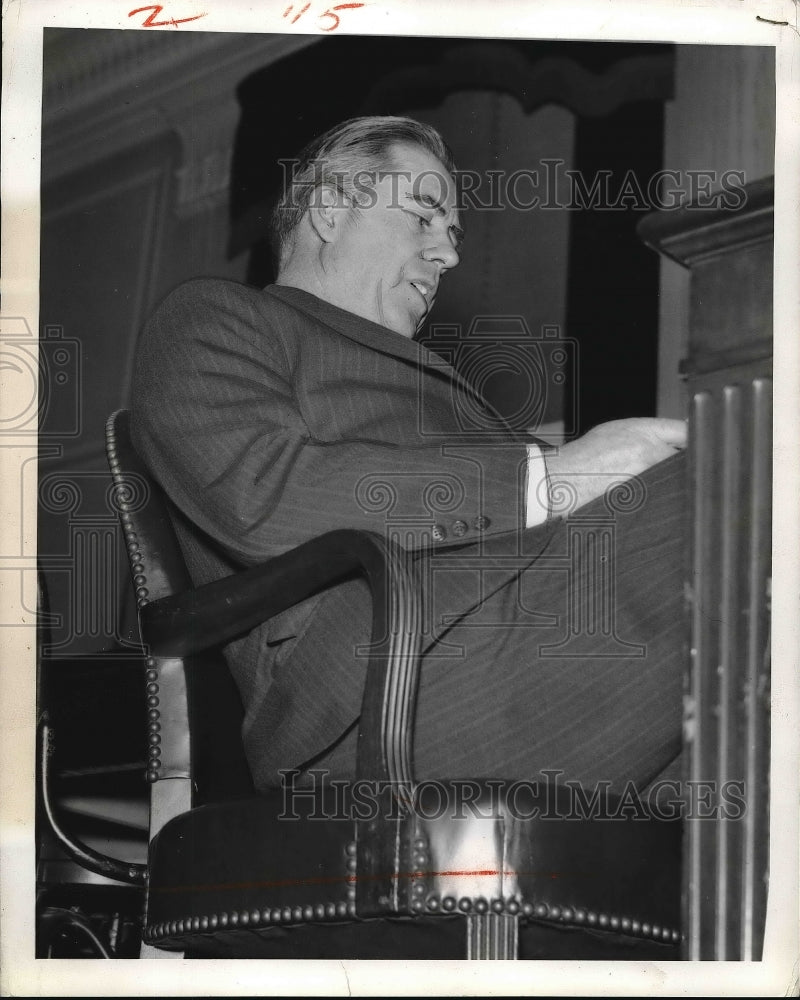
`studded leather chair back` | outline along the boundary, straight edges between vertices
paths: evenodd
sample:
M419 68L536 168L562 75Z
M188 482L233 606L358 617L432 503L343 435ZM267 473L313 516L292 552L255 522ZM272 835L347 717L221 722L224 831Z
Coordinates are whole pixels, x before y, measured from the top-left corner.
M138 455L131 441L129 411L119 410L109 418L106 430L107 455L115 490L115 501L123 533L139 611L151 602L190 590L192 583L173 525L169 501ZM243 713L238 693L221 652L212 650L177 661L173 673L186 676L186 734L188 760L173 764L191 776L194 804L228 799L252 793L252 781L241 744L240 730ZM164 775L164 755L158 753L166 736L162 727L165 692L164 679L155 677L155 664L148 661L146 672L149 752L148 775L151 782ZM162 743L154 743L154 737L161 737ZM170 706L169 711L178 711L177 706ZM181 699L180 683L176 698Z
M131 443L128 411L122 410L112 415L107 424L107 455L115 489L115 501L123 531L139 608L153 600L189 589L192 583L171 522L166 499L137 454Z

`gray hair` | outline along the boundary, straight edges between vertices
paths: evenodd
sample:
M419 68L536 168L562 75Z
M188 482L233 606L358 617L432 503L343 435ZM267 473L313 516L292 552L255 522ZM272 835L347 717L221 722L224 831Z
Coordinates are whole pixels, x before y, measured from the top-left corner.
M296 160L290 177L286 179L283 192L272 214L272 246L276 262L280 262L288 251L292 237L309 207L315 190L324 184L331 184L349 195L353 193L352 178L362 173L382 171L391 168L391 147L399 142L421 147L439 160L450 174L456 170L452 153L438 131L431 126L406 117L388 116L365 116L348 120L332 128L307 145Z

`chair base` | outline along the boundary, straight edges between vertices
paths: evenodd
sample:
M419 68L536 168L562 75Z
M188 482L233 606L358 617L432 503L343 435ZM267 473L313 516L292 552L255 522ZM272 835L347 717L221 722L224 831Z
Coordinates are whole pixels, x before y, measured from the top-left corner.
M194 935L192 945L185 953L186 958L332 959L343 960L464 960L467 956L467 919L459 915L450 917L424 918L389 918L332 925L314 925L229 932L217 932L204 938ZM522 924L519 929L519 960L677 961L681 957L679 944L664 944L644 939L635 939L622 935L559 928L535 924Z

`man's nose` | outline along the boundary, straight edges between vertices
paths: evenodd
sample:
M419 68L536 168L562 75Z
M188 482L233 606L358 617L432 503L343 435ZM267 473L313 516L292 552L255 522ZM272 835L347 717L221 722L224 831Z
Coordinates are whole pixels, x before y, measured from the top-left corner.
M459 254L457 250L447 238L443 238L434 245L423 250L423 258L428 261L439 263L443 269L451 269L457 266L460 260Z

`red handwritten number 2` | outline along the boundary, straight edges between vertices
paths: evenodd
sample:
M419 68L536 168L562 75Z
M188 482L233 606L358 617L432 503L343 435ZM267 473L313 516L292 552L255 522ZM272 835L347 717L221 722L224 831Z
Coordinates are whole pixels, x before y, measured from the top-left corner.
M148 11L152 11L144 21L142 27L158 27L171 25L177 27L178 24L196 20L207 15L205 13L180 19L170 18L166 20L158 21L153 19L162 13L163 6L159 5L150 5L130 11L128 15L130 17Z
M360 8L366 5L363 3L342 3L329 8L319 16L319 22L324 18L330 18L334 20L334 23L328 27L320 27L320 30L328 32L335 30L339 26L341 19L338 14L333 12L337 11ZM294 24L310 7L310 2L304 5L296 15L292 18L290 23ZM283 17L287 17L293 9L294 5L290 4L284 12Z

